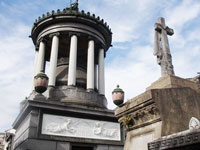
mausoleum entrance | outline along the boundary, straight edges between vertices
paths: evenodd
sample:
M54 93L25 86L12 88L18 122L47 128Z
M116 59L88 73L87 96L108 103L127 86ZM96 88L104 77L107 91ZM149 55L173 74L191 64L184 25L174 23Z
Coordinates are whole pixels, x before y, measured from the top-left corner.
M72 149L70 150L94 150L94 148L93 147L83 146L72 146Z

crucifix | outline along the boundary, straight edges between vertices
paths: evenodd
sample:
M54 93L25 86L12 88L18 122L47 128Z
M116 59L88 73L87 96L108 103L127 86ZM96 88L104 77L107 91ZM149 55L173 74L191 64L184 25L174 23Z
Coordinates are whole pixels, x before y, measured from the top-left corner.
M169 47L169 44L167 36L168 35L172 36L174 33L173 29L172 29L165 25L165 22L164 18L160 17L159 19L158 17L158 21L154 26L155 31L154 48L154 55L157 56L157 62L161 67L161 74L162 76L167 75L174 75L174 72L172 63L172 59Z

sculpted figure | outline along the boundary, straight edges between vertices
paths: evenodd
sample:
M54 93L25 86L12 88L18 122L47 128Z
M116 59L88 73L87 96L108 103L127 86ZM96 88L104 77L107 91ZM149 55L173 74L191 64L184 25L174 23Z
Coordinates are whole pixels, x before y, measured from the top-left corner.
M103 128L103 124L102 126L101 124L97 122L96 124L95 122L94 134L97 135L103 136L106 137L111 137L115 136L116 131L117 133L116 129L109 129Z
M172 59L170 51L169 46L167 35L172 35L174 34L173 29L172 29L165 25L165 21L164 18L158 18L158 23L155 23L154 28L155 28L154 51L154 55L157 56L157 62L161 67L161 74L162 76L167 75L174 75L174 72L172 63Z
M76 131L74 128L70 127L71 120L69 118L67 121L62 124L54 123L54 122L49 124L46 128L46 131L56 133L65 132L66 131L71 133L75 133Z
M95 125L94 134L98 135L102 133L102 128L100 124L101 123L96 122L98 123L95 123Z

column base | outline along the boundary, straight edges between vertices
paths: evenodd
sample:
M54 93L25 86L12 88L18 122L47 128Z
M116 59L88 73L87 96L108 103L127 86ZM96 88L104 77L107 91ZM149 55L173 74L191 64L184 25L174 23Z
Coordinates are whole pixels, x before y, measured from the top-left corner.
M94 92L95 90L91 88L86 90L88 91L86 92Z
M76 88L76 85L68 85L67 88Z

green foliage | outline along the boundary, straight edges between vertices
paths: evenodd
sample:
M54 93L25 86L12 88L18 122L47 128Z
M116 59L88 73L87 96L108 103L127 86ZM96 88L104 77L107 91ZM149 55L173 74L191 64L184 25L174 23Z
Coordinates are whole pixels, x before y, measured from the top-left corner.
M123 123L126 128L127 129L133 126L134 123L132 117L131 119L131 115L124 115L123 118Z

